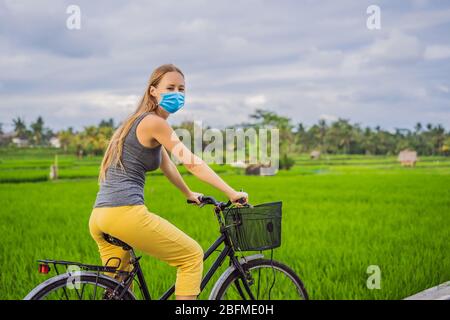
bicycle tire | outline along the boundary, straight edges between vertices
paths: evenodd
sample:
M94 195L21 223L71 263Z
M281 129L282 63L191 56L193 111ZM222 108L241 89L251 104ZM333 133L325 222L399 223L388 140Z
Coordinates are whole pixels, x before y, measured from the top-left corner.
M66 273L53 277L47 280L40 284L31 291L23 300L40 300L52 292L63 287L67 286L68 279L72 275ZM90 283L105 289L114 290L118 285L121 286L119 283L111 278L102 275L98 276L96 273L82 272L79 276L79 283ZM122 298L122 300L136 300L136 298L132 292L128 289Z
M245 269L253 270L259 267L270 267L282 272L288 276L292 281L295 285L300 294L303 296L303 300L309 300L309 296L302 281L298 276L291 268L284 264L280 262L274 260L264 259L255 259L247 262L242 265ZM240 275L238 270L234 270L223 282L214 297L211 297L212 300L221 300L226 291L229 287L234 281L239 279L239 275Z

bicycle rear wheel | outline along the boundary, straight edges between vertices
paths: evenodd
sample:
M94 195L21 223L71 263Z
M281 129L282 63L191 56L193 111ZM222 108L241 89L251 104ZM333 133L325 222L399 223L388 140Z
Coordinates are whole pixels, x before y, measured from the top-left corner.
M99 276L95 273L83 272L78 277L75 284L72 280L71 274L62 274L49 279L39 285L28 294L23 300L134 300L136 299L132 292L128 289L121 298L119 296L124 290L123 286L119 283L111 278L101 275ZM116 290L115 294L112 293Z
M250 273L252 281L249 284L251 291L256 300L309 300L308 294L302 282L295 272L287 266L277 261L264 259L251 260L241 266ZM250 300L250 297L243 284L243 280L238 270L234 270L223 282L217 292L216 296L211 298L217 300Z

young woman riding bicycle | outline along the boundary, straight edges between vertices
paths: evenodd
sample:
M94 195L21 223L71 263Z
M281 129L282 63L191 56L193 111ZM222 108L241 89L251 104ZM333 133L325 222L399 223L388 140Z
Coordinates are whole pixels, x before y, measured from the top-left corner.
M190 151L179 139L166 120L172 114L184 106L185 86L184 74L174 64L165 64L155 69L151 75L145 92L135 112L125 120L112 136L100 167L99 183L100 187L93 208L89 222L90 233L98 246L103 265L113 256L122 259L118 270L130 271L129 253L121 248L107 242L102 235L108 234L125 242L135 248L178 268L175 286L176 299L195 299L199 293L203 269L203 250L197 242L164 218L148 210L144 203L144 195L145 173L160 168L166 177L184 194L187 199L199 204L198 198L201 194L190 190L170 158L168 152L174 155L196 177L221 191L234 203L244 197L244 204L248 202L248 193L236 191L224 181L202 160Z

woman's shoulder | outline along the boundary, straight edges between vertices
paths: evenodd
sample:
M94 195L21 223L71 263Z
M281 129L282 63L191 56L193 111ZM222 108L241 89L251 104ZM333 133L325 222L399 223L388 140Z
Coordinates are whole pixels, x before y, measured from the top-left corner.
M167 121L163 118L153 113L148 112L143 118L141 121L142 125L143 126L147 129L151 130L154 129L158 130L159 129L170 127L170 126Z
M138 140L145 141L151 141L149 148L150 147L155 147L154 145L155 139L160 145L161 143L160 139L164 137L171 137L174 131L165 119L153 113L149 113L143 117L136 129L136 135L138 136Z

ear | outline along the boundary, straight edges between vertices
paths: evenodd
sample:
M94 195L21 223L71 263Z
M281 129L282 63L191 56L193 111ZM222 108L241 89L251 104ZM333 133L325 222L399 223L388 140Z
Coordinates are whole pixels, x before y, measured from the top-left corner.
M157 94L156 89L154 86L150 86L150 90L148 91L150 91L150 95L156 98L157 98Z

